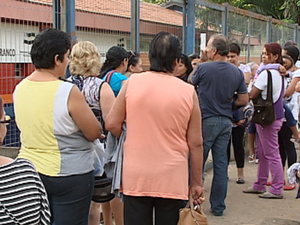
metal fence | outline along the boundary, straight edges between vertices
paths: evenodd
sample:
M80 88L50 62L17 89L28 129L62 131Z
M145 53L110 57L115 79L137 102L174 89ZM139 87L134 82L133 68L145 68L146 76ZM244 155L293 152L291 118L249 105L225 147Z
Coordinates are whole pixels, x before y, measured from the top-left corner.
M147 53L149 49L149 44L153 36L160 31L167 31L175 34L181 39L184 53L200 52L200 48L204 48L210 36L215 33L223 33L232 41L238 42L242 47L242 61L260 61L260 54L264 44L272 41L282 44L289 40L293 40L300 45L299 27L232 7L227 4L222 5L203 0L172 0L163 5L158 5L142 2L137 0L27 0L0 0L0 86L0 95L5 99L5 111L14 119L12 95L14 88L20 81L34 70L29 54L32 42L36 34L45 28L54 27L65 30L70 33L74 40L87 40L93 42L97 47L104 61L108 49L112 46L117 45L132 50L140 52L143 60L143 66L146 71L149 67L149 63ZM3 144L9 146L20 146L19 132L14 122L8 126L8 134Z
M0 15L1 17L0 26L0 94L4 100L6 113L14 119L13 103L12 98L12 94L15 87L22 79L30 74L34 69L33 64L32 66L29 53L34 37L43 29L52 26L53 20L52 16L53 14L52 6L44 2L16 1L0 0ZM8 127L7 135L4 141L4 145L11 146L20 146L19 132L13 119L13 121Z
M269 17L247 11L231 6L226 3L221 5L205 0L192 0L195 4L195 16L200 23L196 23L195 42L196 43L193 49L189 49L189 54L191 51L200 52L200 48L198 43L201 43L201 36L206 42L213 33L223 33L232 41L236 42L240 45L242 50L241 55L241 60L245 62L255 61L260 63L260 55L264 44L271 42L276 42L282 45L288 40L292 40L299 44L300 44L299 31L299 26L282 22L283 21L276 20ZM206 35L197 35L201 33Z

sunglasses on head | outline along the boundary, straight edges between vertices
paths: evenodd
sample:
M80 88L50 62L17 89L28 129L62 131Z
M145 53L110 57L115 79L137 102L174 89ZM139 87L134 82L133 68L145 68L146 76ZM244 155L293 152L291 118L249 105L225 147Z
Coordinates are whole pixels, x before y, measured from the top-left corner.
M5 117L3 121L0 121L0 123L4 123L6 125L10 125L8 124L12 121L11 120L10 116L6 115L5 116Z
M131 50L129 51L130 55L128 59L128 61L133 57L135 57L137 55Z

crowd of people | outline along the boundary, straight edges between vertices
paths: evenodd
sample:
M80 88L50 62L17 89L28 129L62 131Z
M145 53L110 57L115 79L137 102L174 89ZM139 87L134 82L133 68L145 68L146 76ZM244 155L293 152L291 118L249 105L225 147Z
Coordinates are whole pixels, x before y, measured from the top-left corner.
M232 144L237 170L237 184L245 184L244 174L245 160L244 137L248 134L249 148L249 163L258 162L257 181L250 187L243 190L244 193L258 194L260 198L273 199L283 199L283 190L294 190L297 184L285 184L284 169L287 159L289 168L298 160L294 143L300 140L297 127L299 108L297 91L300 91L300 70L296 65L299 55L299 49L291 43L283 47L276 43L267 43L262 50L262 63L240 63L241 47L235 42L230 43L224 35L216 34L211 36L204 51L187 56L183 54L178 36L163 31L154 36L149 47L150 70L144 73L142 59L138 53L116 46L110 48L103 63L97 48L92 42L80 41L72 46L70 35L55 29L46 29L36 36L30 54L36 70L16 86L14 93L14 103L15 121L21 133L21 147L18 157L14 160L0 156L0 172L8 178L0 181L0 190L9 196L0 195L0 222L20 224L87 225L99 225L102 218L105 225L140 225L165 224L176 225L179 218L179 209L184 208L190 196L196 205L205 202L203 184L205 180L204 169L210 150L213 158L213 177L209 199L211 213L216 216L222 216L226 207L228 176L227 172ZM276 120L270 125L261 125L250 122L253 112L252 101L259 97L266 98L269 72L272 78L273 98ZM94 182L108 177L112 179L108 186L112 191L106 199L101 192L103 201L95 201ZM10 122L6 114L0 97L0 144L6 133L6 124ZM14 207L18 200L28 208L20 211ZM9 197L11 189L17 190L20 185L22 190ZM64 78L68 67L71 75L68 79ZM273 179L268 182L269 171ZM271 186L267 192L266 185Z

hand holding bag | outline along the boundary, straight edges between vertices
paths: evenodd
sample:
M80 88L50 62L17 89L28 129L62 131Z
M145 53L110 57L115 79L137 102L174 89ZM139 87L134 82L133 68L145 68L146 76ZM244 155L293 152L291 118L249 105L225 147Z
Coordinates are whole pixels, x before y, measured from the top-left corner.
M253 100L254 106L254 114L252 118L252 122L262 125L270 125L276 120L276 116L275 111L273 104L273 92L272 77L271 73L268 69L267 71L268 75L267 88L267 96L266 100L262 99L261 92L257 99Z
M198 205L194 206L193 200L190 194L189 201L184 209L180 209L179 214L179 220L177 225L208 225L207 218L203 211L203 209L201 205Z

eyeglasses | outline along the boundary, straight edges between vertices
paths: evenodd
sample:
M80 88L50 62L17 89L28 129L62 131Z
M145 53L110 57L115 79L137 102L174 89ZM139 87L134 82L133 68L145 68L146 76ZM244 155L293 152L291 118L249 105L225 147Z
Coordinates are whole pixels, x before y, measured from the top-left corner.
M136 54L131 50L129 51L130 55L128 59L129 62L131 58L136 56Z
M12 121L11 120L10 116L6 115L5 116L5 117L3 121L0 121L0 123L4 123L6 125L10 125L8 124Z

